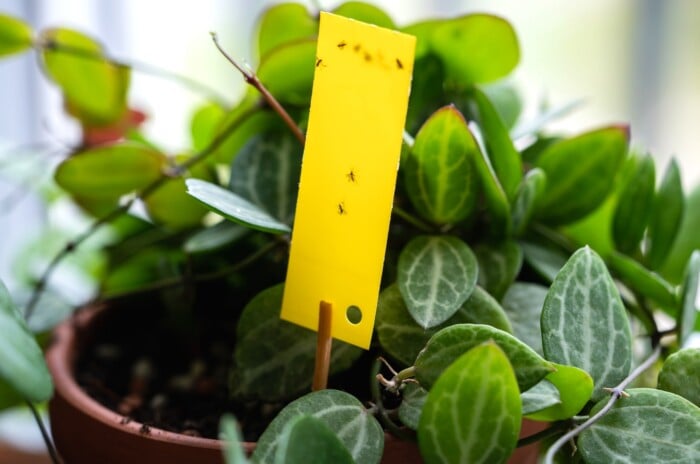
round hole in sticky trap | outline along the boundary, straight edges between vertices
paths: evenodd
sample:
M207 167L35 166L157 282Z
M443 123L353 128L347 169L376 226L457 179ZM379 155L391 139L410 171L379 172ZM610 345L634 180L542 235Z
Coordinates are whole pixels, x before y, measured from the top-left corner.
M353 324L359 324L363 317L361 309L355 305L350 305L346 310L346 316L348 321Z

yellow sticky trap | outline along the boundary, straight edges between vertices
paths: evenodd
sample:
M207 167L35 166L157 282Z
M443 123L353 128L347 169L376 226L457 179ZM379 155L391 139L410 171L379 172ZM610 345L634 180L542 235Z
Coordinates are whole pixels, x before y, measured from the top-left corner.
M415 37L323 12L321 17L309 121L281 317L286 320L313 330L317 330L320 301L330 302L333 309L331 333L333 337L364 348L369 348L374 323L411 81L415 47Z

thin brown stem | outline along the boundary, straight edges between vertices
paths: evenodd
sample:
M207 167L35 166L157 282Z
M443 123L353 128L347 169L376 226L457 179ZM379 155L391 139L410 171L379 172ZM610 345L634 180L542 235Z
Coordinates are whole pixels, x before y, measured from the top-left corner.
M169 172L162 175L120 206L93 222L87 230L68 243L54 256L36 284L33 292L25 308L24 314L27 321L34 311L41 295L45 289L49 279L57 267L66 257L104 225L110 223L127 212L138 199L144 200L165 184L169 180L173 177L182 175L187 170L210 156L246 119L260 109L256 107L252 107L230 123L205 149L177 166Z
M53 464L61 464L62 462L58 455L54 445L41 417L33 403L27 400L26 402L40 431L43 440L47 448L48 453L51 460Z
M305 143L305 138L304 134L284 108L268 90L253 71L246 69L238 63L223 49L218 40L218 36L215 32L211 32L212 39L215 45L222 55L243 75L245 82L249 84L259 91L268 105L277 113L303 146Z

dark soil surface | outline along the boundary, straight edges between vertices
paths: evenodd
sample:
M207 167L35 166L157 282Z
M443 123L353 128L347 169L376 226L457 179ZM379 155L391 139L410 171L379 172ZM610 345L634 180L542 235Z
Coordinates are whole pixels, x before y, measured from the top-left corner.
M224 412L232 412L241 424L245 441L255 441L283 404L267 404L254 401L242 404L231 401L228 394L227 379L235 342L235 325L238 311L217 310L202 312L185 323L170 317L159 302L122 301L98 315L94 336L84 339L82 353L76 368L76 379L88 394L107 407L122 415L124 423L135 421L164 430L207 438L217 438L219 419ZM363 398L369 398L369 375L372 357L368 354L360 359L353 370L329 379L329 387L343 389Z

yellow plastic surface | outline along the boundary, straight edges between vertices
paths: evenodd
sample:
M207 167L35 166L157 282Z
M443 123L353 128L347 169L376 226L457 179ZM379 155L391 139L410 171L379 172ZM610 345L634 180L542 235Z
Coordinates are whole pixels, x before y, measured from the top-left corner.
M407 108L414 57L415 37L323 12L321 17L309 120L281 318L313 330L317 330L320 301L327 301L333 305L332 336L366 349L371 342ZM352 306L359 308L362 316L358 323L349 322L346 310Z

